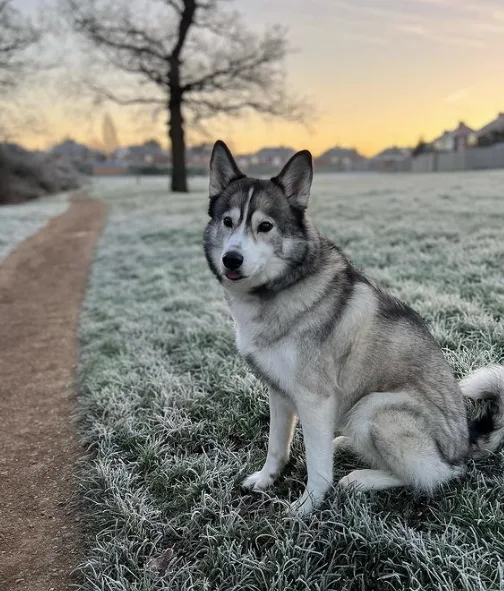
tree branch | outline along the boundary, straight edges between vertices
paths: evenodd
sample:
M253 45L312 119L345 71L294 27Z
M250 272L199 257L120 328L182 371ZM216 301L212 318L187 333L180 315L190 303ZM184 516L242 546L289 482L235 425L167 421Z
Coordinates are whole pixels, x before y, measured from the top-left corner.
M147 96L137 96L131 97L120 95L116 90L115 92L88 79L84 81L86 86L94 94L95 102L100 103L106 101L110 101L122 106L143 105L154 105L166 107L166 101L163 97Z
M190 28L193 22L197 6L196 0L183 0L183 4L184 6L179 23L177 40L171 52L170 59L171 63L178 63L180 60L180 55L187 37Z
M288 53L286 30L277 27L269 28L261 35L251 32L236 13L221 10L225 0L145 0L140 7L125 0L59 0L66 4L68 18L74 30L90 43L111 67L129 77L132 82L127 91L115 89L113 80L107 77L105 83L97 84L95 79L88 84L88 89L100 100L109 100L122 105L139 105L181 109L191 126L199 126L202 121L221 116L236 117L242 113L254 111L264 115L299 122L306 119L311 110L307 101L285 91L284 61ZM160 96L144 91L144 87L156 88Z
M0 89L5 90L16 86L28 64L25 51L40 40L41 36L41 31L33 26L30 20L23 18L19 12L12 6L11 0L0 0Z

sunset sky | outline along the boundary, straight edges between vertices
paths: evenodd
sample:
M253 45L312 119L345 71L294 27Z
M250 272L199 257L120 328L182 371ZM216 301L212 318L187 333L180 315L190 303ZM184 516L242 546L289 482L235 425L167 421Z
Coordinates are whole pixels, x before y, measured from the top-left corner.
M415 145L420 135L429 140L463 120L472 127L478 128L504 110L504 0L498 0L299 0L236 0L231 4L244 15L246 23L254 29L277 23L288 27L290 40L295 52L287 59L288 84L295 92L307 95L317 107L318 119L308 128L280 122L264 122L254 116L209 128L211 134L226 140L239 152L253 151L265 145L289 145L296 149L309 148L315 155L334 145L354 146L368 156L390 145ZM39 111L44 120L44 128L36 134L27 129L16 138L33 147L45 147L68 135L81 141L98 142L101 136L101 115L96 113L86 118L75 114L76 103L70 106L60 82L50 89L26 88L25 95L27 104L33 103L35 95ZM138 119L133 111L112 106L108 109L117 127L121 145L155 136L165 143L163 116L156 121ZM34 11L38 0L18 0L14 3L21 11ZM65 40L65 52L70 55L74 49L72 40Z

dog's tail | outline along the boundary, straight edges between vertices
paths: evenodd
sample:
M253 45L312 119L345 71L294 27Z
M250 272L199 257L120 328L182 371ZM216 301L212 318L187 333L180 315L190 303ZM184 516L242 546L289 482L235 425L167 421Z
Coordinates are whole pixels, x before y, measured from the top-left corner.
M473 457L481 457L496 450L504 440L504 365L494 365L478 369L459 382L464 396L471 399L484 401L478 414L475 418L469 419L469 431L470 443Z

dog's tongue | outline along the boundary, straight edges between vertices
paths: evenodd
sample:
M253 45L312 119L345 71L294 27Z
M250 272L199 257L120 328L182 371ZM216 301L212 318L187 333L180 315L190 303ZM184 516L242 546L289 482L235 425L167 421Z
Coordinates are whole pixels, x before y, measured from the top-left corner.
M239 272L235 271L228 271L226 274L226 276L230 279L237 279L241 277L241 275Z

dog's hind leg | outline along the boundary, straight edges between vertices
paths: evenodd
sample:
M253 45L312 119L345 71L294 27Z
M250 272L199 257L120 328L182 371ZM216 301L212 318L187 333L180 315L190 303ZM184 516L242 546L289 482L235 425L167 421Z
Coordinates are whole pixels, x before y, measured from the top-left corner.
M361 401L354 410L347 426L347 430L356 446L357 453L371 462L380 471L356 471L343 478L340 484L347 487L351 484L360 485L361 490L387 488L403 485L411 487L418 491L430 493L443 484L464 473L464 466L445 457L439 444L439 438L450 436L442 431L443 417L432 416L432 410L422 405L409 393L372 393ZM437 427L432 428L435 420Z
M292 403L285 395L281 394L270 388L269 395L270 417L269 436L267 458L261 470L252 474L245 479L243 483L243 487L255 490L263 490L272 485L289 459L290 446L296 421L296 417L294 407Z
M337 451L351 451L353 448L351 440L348 436L343 436L343 435L335 438L333 441L334 450Z

